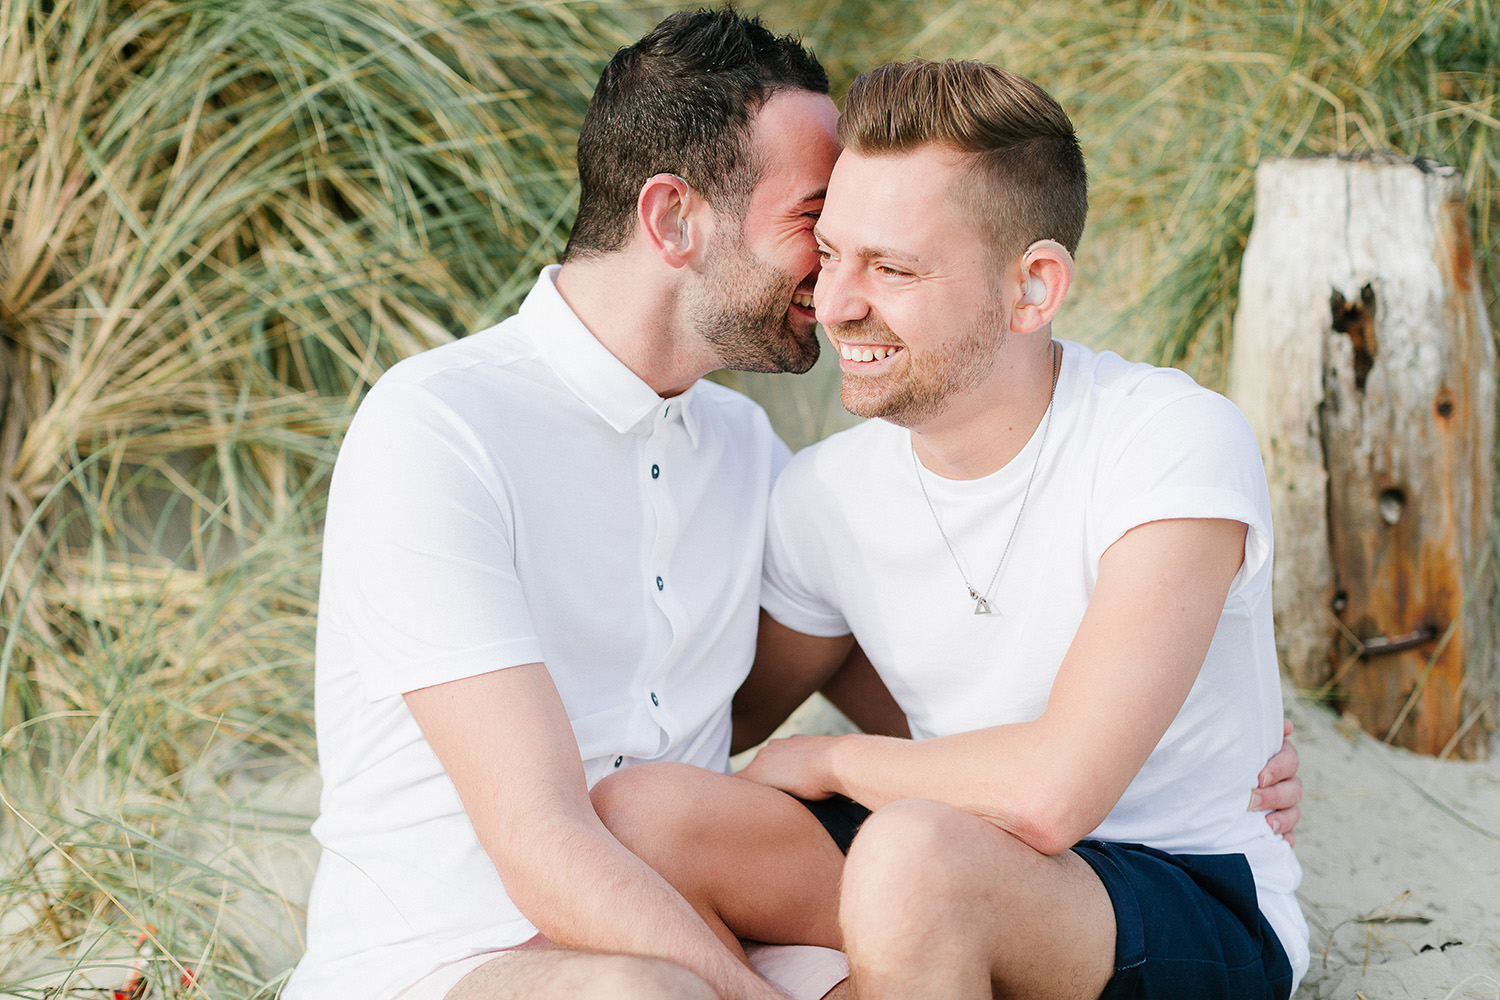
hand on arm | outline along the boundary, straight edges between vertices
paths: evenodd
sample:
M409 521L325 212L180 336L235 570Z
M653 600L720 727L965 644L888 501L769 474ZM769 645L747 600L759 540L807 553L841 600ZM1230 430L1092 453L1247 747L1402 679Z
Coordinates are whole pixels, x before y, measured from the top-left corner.
M1183 704L1207 653L1230 585L1243 559L1246 525L1227 520L1172 520L1147 523L1128 532L1103 555L1092 600L1059 670L1045 711L1037 720L916 742L861 735L835 738L795 738L770 744L742 774L805 797L841 793L874 808L901 798L920 797L948 803L985 818L1047 854L1062 851L1096 827L1122 795Z
M572 729L556 688L542 663L512 667L407 693L406 702L456 788L478 836L516 905L551 941L566 947L652 956L677 963L704 978L722 997L773 1000L781 995L748 970L673 888L609 834L592 808Z

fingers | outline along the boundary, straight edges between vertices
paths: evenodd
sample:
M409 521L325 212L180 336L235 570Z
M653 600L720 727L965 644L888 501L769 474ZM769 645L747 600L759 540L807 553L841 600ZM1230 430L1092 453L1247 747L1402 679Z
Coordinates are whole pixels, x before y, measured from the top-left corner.
M1300 762L1297 750L1289 739L1285 739L1279 751L1267 763L1258 776L1258 788L1263 789L1297 775Z
M1299 807L1295 806L1287 809L1269 813L1266 818L1268 823L1275 832L1282 835L1289 845L1295 846L1295 826L1300 820L1301 812Z
M1263 788L1255 790L1252 794L1249 809L1254 810L1269 810L1273 812L1284 812L1299 807L1304 790L1300 779L1294 776Z

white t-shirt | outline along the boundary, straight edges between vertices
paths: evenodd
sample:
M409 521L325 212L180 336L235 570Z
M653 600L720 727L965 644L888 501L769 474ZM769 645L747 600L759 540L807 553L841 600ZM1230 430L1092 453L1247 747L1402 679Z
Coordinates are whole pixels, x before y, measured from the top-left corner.
M521 664L544 661L568 711L590 785L622 765L665 758L725 771L730 737L729 703L753 659L767 502L771 483L788 456L760 408L739 394L703 381L673 399L662 399L599 344L558 296L549 267L512 320L395 365L372 389L351 424L332 478L325 535L316 654L316 723L324 791L314 833L324 848L309 903L308 950L283 995L289 1000L389 997L441 962L526 941L536 931L510 901L449 780L404 703L406 691Z
M1035 719L1044 711L1054 677L1086 610L1103 552L1132 527L1154 520L1191 517L1235 519L1249 525L1244 564L1234 581L1204 666L1182 709L1119 803L1091 836L1179 853L1244 853L1253 870L1263 911L1282 941L1299 981L1308 964L1308 932L1293 894L1302 874L1291 848L1246 806L1259 771L1280 745L1282 712L1270 598L1272 535L1267 489L1255 439L1236 407L1179 372L1142 365L1066 343L1051 428L1011 550L989 599L994 614L978 615L919 488L908 432L884 421L867 422L797 454L773 491L762 604L779 622L809 635L854 634L908 717L914 738L923 739ZM1041 444L1041 426L1023 450L1001 470L981 479L960 482L921 472L933 506L977 589L990 579L1011 531Z

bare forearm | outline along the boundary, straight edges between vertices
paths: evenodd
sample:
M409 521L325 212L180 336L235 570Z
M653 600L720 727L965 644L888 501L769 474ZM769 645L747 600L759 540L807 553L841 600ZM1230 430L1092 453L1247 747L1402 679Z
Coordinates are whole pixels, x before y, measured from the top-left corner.
M653 956L676 963L704 978L725 1000L781 1000L781 995L753 973L733 951L711 931L695 910L651 868L623 847L598 823L585 820L531 825L522 844L514 844L499 865L513 874L503 880L520 909L550 941L572 948Z
M1111 790L1072 779L1087 770L1072 747L1050 754L1044 737L1031 726L1005 726L926 741L855 735L830 740L825 756L830 792L847 796L873 809L903 798L922 798L949 804L985 819L1041 852L1054 853L1065 850L1100 822L1112 804Z

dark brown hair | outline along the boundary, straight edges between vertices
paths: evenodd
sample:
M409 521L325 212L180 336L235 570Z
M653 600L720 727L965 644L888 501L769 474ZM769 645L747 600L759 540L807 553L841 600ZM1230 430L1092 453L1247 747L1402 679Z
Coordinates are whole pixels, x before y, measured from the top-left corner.
M792 88L827 94L830 86L821 64L794 37L774 35L755 18L744 18L727 5L716 10L681 11L666 18L638 42L617 52L605 69L593 94L581 130L577 154L581 187L580 204L564 260L622 250L634 230L638 194L646 179L661 172L679 175L718 211L741 213L760 174L750 149L752 115L779 89Z

